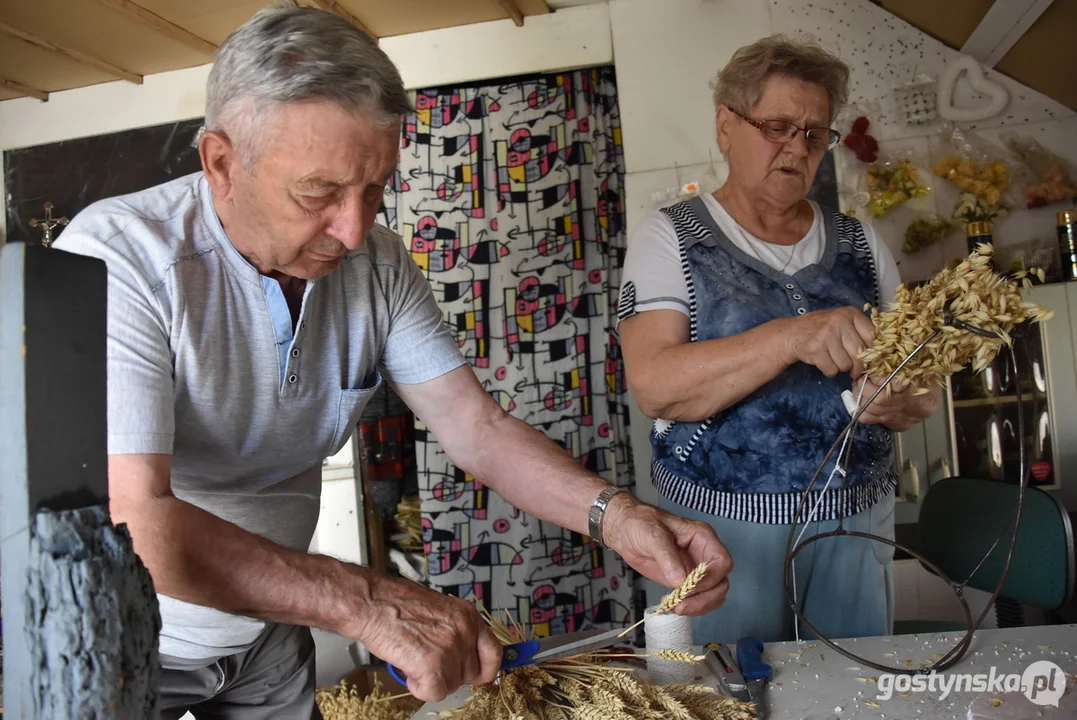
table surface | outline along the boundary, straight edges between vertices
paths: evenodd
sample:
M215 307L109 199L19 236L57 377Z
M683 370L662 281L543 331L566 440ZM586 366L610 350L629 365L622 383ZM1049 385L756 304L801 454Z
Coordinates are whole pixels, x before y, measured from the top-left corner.
M941 698L942 691L897 693L887 700L879 698L878 678L882 673L861 664L815 640L767 644L762 657L774 670L766 689L767 717L776 720L845 720L857 718L885 718L889 720L960 719L971 717L981 720L1077 718L1077 625L1056 625L1005 629L982 629L976 632L965 658L941 675L990 673L992 666L998 675L1022 672L1035 661L1046 660L1056 663L1067 675L1067 690L1058 707L1033 705L1020 693L977 692L952 690L948 697ZM895 667L921 667L942 656L958 643L965 632L952 632L853 639L835 641L841 648L879 664ZM425 705L413 718L430 718L426 713L460 706L469 695L466 686L445 701ZM697 682L714 686L714 678L700 665ZM1003 701L997 707L991 699Z

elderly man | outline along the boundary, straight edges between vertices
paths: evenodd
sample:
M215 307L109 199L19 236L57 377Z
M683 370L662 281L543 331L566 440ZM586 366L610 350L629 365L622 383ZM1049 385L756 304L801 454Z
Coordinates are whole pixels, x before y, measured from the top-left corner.
M519 507L541 518L595 536L647 577L672 587L701 560L713 564L701 590L680 607L686 615L710 611L723 602L731 561L710 526L681 519L617 493L536 431L505 413L483 390L448 333L429 287L398 236L373 222L396 162L401 118L410 105L395 67L369 38L336 15L302 7L261 10L222 44L208 82L206 130L198 142L203 171L145 191L95 204L74 219L55 247L104 259L109 269L109 477L112 519L127 524L156 585L161 607L162 715L174 719L188 710L213 718L294 718L313 715L314 657L310 626L355 639L408 674L408 688L420 699L439 700L463 683L491 682L501 659L501 647L471 604L328 557L306 553L318 516L321 460L341 447L383 374L457 463Z

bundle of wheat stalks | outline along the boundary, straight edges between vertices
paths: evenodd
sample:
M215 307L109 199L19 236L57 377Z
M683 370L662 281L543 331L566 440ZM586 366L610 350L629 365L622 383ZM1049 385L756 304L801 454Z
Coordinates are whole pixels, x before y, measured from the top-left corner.
M473 693L462 708L440 712L439 718L458 720L630 720L646 718L673 718L679 720L753 720L757 715L753 705L722 696L708 687L692 685L655 685L639 680L630 668L611 666L608 662L614 655L590 653L502 672L496 683L471 688ZM664 598L655 613L669 612L691 593L706 572L706 564L702 564L693 571L677 589ZM487 622L503 644L522 642L527 639L523 630L512 620L506 623L484 612ZM675 651L663 651L654 655L662 659L686 662L700 662L701 657Z
M420 499L418 495L413 495L402 498L398 505L394 518L397 533L407 535L394 542L398 547L406 552L420 552L423 548L423 541L421 519Z
M345 681L331 688L317 690L316 701L324 720L410 720L423 703L409 694L391 695L382 691L380 683L376 681L373 691L369 695L361 696L356 687Z
M992 246L982 244L956 267L943 269L924 285L911 289L900 285L895 299L887 311L871 310L876 336L873 346L859 354L868 375L879 380L886 378L924 341L941 326L942 331L896 375L894 381L898 387L911 386L919 393L927 392L933 385L944 385L945 378L971 362L974 371L979 372L990 364L1003 346L1011 342L1010 334L1017 324L1029 320L1040 323L1051 318L1054 312L1022 299L1017 280L1031 288L1030 273L1043 281L1043 271L1037 268L1013 274L1016 280L1005 279L991 269ZM951 325L944 325L944 312L948 305L955 318L972 326L1001 335L997 338L988 338Z

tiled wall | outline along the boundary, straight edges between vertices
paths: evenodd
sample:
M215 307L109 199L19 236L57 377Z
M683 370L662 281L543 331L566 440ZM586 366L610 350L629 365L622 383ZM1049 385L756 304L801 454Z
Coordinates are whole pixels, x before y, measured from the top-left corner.
M921 72L937 78L958 53L866 0L815 0L809 4L790 0L770 0L775 31L795 35L802 32L813 35L823 46L838 53L851 66L850 101L872 120L870 132L880 140L882 153L908 153L928 169L947 155L928 139L942 130L941 122L909 127L899 119L893 88L910 82ZM983 122L967 124L967 128L996 143L1001 132L1033 137L1049 150L1077 162L1077 113L1001 74L989 70L987 77L1006 88L1011 98L1005 111ZM906 281L926 279L950 259L966 255L964 233L957 233L941 245L910 256L900 251L905 231L917 210L933 211L949 218L960 191L951 183L934 177L932 194L873 222L899 260L899 270ZM1053 243L1055 207L1031 211L1017 210L995 225L995 245L1001 250L1037 237ZM864 169L849 152L841 152L846 185ZM959 81L954 101L959 105L974 105L983 98L967 89L968 84Z
M932 161L927 138L938 131L939 124L909 127L898 120L893 90L923 72L937 77L959 53L907 24L868 0L722 0L611 0L610 10L624 131L629 231L654 207L653 193L701 177L713 161L719 181L727 174L714 138L713 111L709 82L737 48L776 31L797 38L811 38L842 57L851 67L850 102L872 119L871 132L883 141L883 152L911 151L926 164ZM997 117L971 126L993 141L1002 130L1035 137L1043 146L1077 164L1077 113L992 70L986 76L1008 88L1010 105ZM945 247L932 249L921 255L907 256L899 250L910 218L908 212L899 210L874 223L898 258L904 278L923 279L964 247L963 237L955 236ZM1053 209L1014 212L995 229L999 245L1035 236L1054 236ZM918 202L919 208L951 213L958 192L952 186L938 182L939 191ZM841 148L838 155L844 181L853 175L852 155ZM959 82L956 103L973 103L978 99Z

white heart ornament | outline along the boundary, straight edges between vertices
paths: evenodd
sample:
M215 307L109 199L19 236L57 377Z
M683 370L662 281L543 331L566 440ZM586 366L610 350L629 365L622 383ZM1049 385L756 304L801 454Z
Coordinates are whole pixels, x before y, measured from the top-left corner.
M981 121L1001 113L1005 108L1009 99L1008 91L1001 85L986 78L978 61L973 57L962 54L947 66L938 82L938 115L950 121L965 122ZM963 73L967 73L969 85L975 92L988 96L987 104L977 107L956 107L953 102L956 85Z

